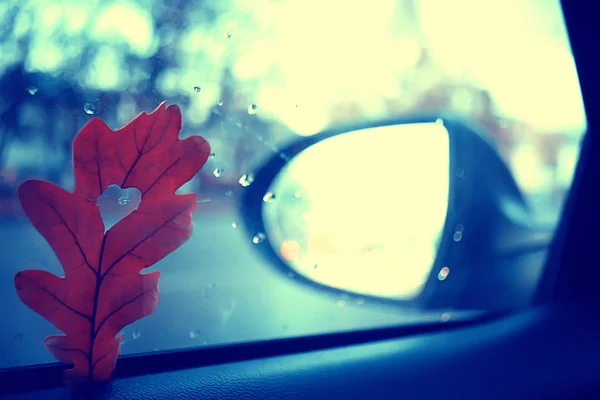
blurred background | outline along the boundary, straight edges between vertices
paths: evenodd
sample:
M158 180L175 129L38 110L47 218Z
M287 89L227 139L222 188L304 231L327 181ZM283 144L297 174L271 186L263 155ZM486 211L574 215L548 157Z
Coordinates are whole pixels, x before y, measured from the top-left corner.
M27 178L38 177L70 189L74 185L71 158L72 139L89 119L99 117L115 130L143 111L150 112L163 100L180 105L185 120L181 137L199 133L210 141L214 154L199 174L181 190L200 194L193 235L190 241L155 266L161 270L161 303L154 314L125 328L124 354L397 324L425 317L418 310L372 304L363 298L346 294L336 299L294 283L294 275L278 276L255 251L262 233L250 238L241 228L236 206L238 196L252 181L252 173L267 156L289 157L280 151L285 143L329 127L360 121L425 113L453 112L479 124L507 162L537 216L555 223L571 181L586 123L575 67L558 0L379 0L375 1L313 0L1 0L0 5L0 297L0 321L0 368L54 361L41 342L57 329L20 303L13 286L13 275L22 268L41 268L61 275L61 267L51 249L22 214L16 194L17 186ZM397 279L407 279L405 270Z
M27 177L40 177L67 187L72 186L71 142L75 134L91 117L100 116L115 130L143 111L151 111L163 100L181 105L184 117L183 136L198 132L209 140L216 155L187 189L206 187L207 193L223 194L266 157L297 135L307 135L340 123L426 112L455 112L481 124L500 149L530 201L547 214L557 210L570 179L585 121L575 69L557 0L510 0L483 5L475 0L444 2L437 0L382 0L366 3L304 1L282 0L119 0L112 1L6 0L0 3L0 169L2 173L0 212L6 216L19 213L14 197L16 186Z

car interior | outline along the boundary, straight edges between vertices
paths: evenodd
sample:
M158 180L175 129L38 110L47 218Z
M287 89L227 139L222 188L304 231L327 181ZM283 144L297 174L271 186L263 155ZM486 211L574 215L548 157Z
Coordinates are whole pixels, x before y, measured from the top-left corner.
M578 74L588 124L573 180L556 230L528 218L527 204L508 167L480 128L450 114L425 114L403 118L370 120L359 124L343 124L314 135L300 137L264 161L244 191L239 205L246 237L250 238L258 232L278 231L268 238L254 236L254 243L266 241L260 249L262 259L285 280L293 274L296 285L326 293L336 300L348 290L328 284L327 277L312 278L316 265L300 260L293 269L288 256L277 247L297 226L284 222L297 211L284 207L266 216L265 206L270 190L278 196L288 190L278 177L284 173L293 173L290 161L309 148L339 139L339 149L344 149L342 139L360 131L419 123L443 129L448 138L450 174L448 181L448 202L437 252L421 294L412 305L424 309L421 320L408 324L304 335L121 356L109 381L67 385L62 381L65 365L58 363L0 369L0 395L12 400L125 399L351 399L355 398L402 399L456 398L465 399L507 399L600 398L600 326L598 308L600 304L597 263L599 237L594 230L600 223L597 189L600 178L600 141L595 130L600 121L600 91L595 41L600 34L592 3L564 0L560 1ZM361 300L405 306L408 301L365 291L359 294ZM277 219L281 232L268 226ZM471 229L462 233L463 224Z

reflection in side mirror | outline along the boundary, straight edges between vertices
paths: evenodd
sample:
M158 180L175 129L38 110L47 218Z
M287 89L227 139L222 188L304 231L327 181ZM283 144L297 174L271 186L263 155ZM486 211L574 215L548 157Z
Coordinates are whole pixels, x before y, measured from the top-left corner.
M447 130L443 125L434 123L393 125L353 131L326 139L308 148L290 161L275 179L269 190L277 194L277 201L263 203L263 216L267 237L271 245L292 270L315 282L345 291L404 300L413 298L419 294L432 269L438 249L439 238L444 228L448 203L449 181L449 139Z

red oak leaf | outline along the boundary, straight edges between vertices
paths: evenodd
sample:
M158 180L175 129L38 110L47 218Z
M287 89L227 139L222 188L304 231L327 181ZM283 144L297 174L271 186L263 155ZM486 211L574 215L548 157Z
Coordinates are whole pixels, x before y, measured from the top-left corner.
M74 140L74 160L76 182L75 195L79 197L96 199L111 183L122 187L137 187L145 198L170 196L182 185L191 179L204 164L210 153L210 146L201 136L193 136L184 140L179 140L178 136L181 129L181 114L178 107L172 106L165 109L163 103L153 113L140 115L120 130L113 132L101 119L95 118L86 125Z
M165 107L164 102L151 114L142 113L126 126L115 132L99 119L93 119L80 131L74 142L74 157L76 184L74 193L70 193L53 184L37 180L27 180L19 187L19 197L25 212L34 226L46 239L57 255L64 269L64 278L42 270L21 270L15 277L15 287L22 302L53 323L65 335L52 335L45 339L45 345L59 361L74 364L73 368L65 372L65 381L109 380L119 355L122 336L117 333L127 325L153 312L157 305L159 296L158 286L159 272L140 274L141 270L155 263L183 244L192 234L192 213L196 205L196 195L175 195L176 189L194 176L205 163L210 153L210 145L198 135L182 140L178 139L181 123L181 114L178 106ZM96 200L113 183L123 188L137 187L143 194L139 207L106 232Z

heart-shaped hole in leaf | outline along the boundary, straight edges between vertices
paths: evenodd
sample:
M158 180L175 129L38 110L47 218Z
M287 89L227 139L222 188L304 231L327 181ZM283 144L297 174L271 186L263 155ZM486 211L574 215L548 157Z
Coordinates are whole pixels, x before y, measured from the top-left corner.
M138 208L142 199L142 194L140 190L134 187L121 189L119 185L114 184L107 187L103 193L97 199L96 204L99 208L100 214L104 224L105 232Z

